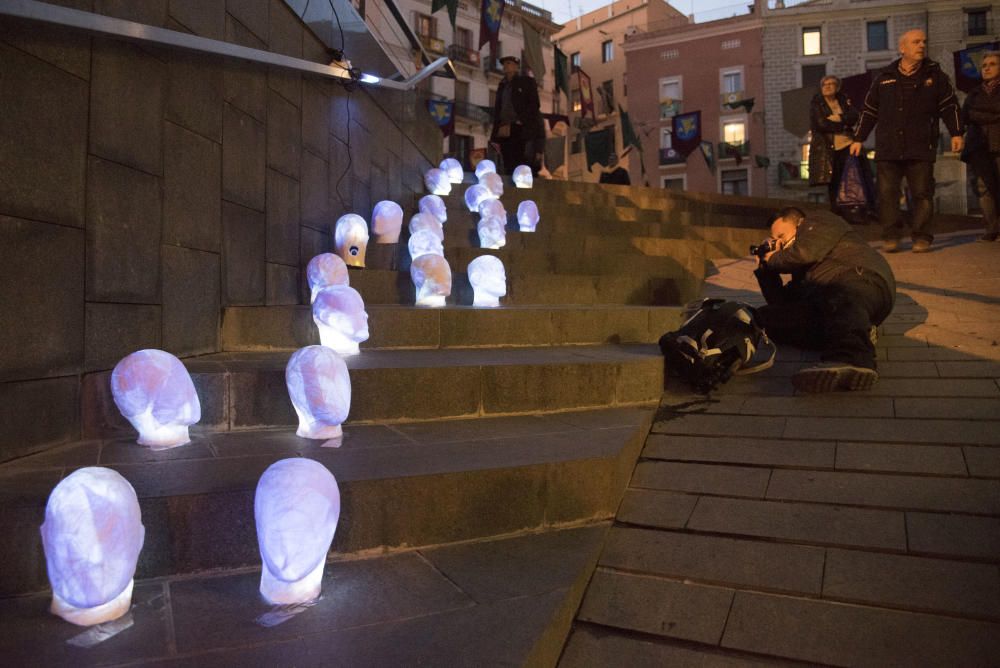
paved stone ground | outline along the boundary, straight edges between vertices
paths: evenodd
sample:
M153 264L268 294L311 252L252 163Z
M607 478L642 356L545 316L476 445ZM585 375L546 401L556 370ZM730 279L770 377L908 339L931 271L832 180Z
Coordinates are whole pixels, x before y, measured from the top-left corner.
M669 386L561 658L564 666L653 665L740 665L791 662L839 665L1000 665L1000 271L1000 244L975 243L971 232L941 236L933 252L919 256L908 252L888 256L898 279L897 307L881 329L878 347L880 382L868 393L797 397L787 377L815 356L783 348L773 369L756 376L737 378L709 397L692 394L680 386ZM705 294L760 302L750 260L727 260L707 282Z

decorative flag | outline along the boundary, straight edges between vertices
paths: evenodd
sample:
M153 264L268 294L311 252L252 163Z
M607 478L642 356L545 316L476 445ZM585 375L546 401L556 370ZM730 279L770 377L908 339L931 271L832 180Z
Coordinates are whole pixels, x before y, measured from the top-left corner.
M494 54L499 52L498 38L505 4L505 0L482 0L479 43L478 48L481 49L484 44L489 43Z
M526 64L533 74L537 81L542 82L546 72L546 68L544 63L542 47L542 39L540 33L526 21L522 21L521 25L523 29L524 47L524 52Z
M672 120L672 139L671 144L673 149L682 156L686 157L699 146L702 137L701 120L700 110L687 113L674 116Z
M660 108L660 119L665 120L680 113L681 111L682 100L668 97L666 98L661 98L659 102Z
M450 136L454 131L454 105L453 101L429 99L427 102L429 112L444 136Z
M588 169L596 162L606 167L610 164L610 156L614 151L614 142L613 127L603 129L586 133L584 138L585 140L585 149L587 165Z
M431 12L432 14L446 6L448 10L449 20L453 30L456 28L456 19L459 0L432 0Z
M746 98L727 102L723 105L734 110L742 107L749 114L752 110L755 102L755 98Z
M555 78L556 90L562 90L568 99L570 96L570 74L568 57L558 47L554 47Z
M576 71L578 78L581 105L580 116L584 118L589 115L592 119L596 121L596 114L590 77L581 69L577 67Z
M634 146L641 151L642 147L641 140L635 132L630 120L629 114L618 104L618 109L621 123L622 143L624 147Z
M789 180L796 180L800 178L799 169L799 164L792 162L780 162L778 165L778 169L779 185Z
M765 168L769 167L770 163L769 157L760 155L755 155L754 158L756 166L760 168Z
M715 157L712 143L708 141L701 141L698 146L710 171L715 169Z
M981 65L982 59L986 52L997 50L1000 43L993 42L971 46L953 53L956 88L961 91L967 93L981 83Z

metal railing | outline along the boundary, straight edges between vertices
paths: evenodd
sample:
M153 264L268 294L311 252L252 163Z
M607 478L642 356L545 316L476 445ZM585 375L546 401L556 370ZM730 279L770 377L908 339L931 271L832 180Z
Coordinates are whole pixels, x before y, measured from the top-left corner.
M484 107L464 101L455 101L454 103L454 112L456 116L478 123L489 123L491 119L491 111Z
M447 50L447 54L452 61L462 64L478 68L481 63L480 53L472 49L456 44L451 44Z
M446 49L444 40L428 35L417 33L423 48L429 52L442 55L446 53Z

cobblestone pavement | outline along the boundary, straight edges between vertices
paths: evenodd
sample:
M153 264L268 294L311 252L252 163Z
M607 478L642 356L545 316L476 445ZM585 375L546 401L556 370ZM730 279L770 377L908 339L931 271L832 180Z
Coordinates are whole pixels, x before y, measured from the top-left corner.
M878 346L880 382L869 392L797 397L788 376L815 357L797 350L781 349L774 368L756 376L736 378L709 397L689 393L680 386L668 388L564 651L561 665L747 665L789 661L838 665L996 665L1000 662L1000 265L1000 243L975 243L976 234L960 233L939 237L932 253L888 255L899 283L896 308L881 328ZM760 303L750 260L719 261L704 294Z

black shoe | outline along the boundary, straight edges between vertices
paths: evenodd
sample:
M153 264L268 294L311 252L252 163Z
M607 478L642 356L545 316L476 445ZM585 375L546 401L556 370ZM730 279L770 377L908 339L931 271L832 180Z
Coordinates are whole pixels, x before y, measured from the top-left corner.
M878 379L878 375L875 370L839 362L827 362L812 367L801 369L792 376L792 384L796 389L804 392L815 393L838 391L857 391L870 389Z

